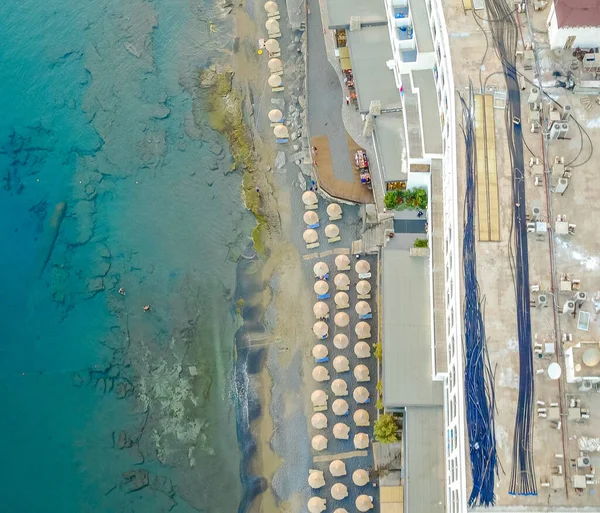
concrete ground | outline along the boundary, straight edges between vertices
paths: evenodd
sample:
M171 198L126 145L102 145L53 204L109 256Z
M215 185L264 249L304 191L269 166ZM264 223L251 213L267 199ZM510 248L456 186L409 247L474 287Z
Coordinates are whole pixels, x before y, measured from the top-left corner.
M561 432L557 430L548 419L539 418L534 412L533 446L538 496L514 497L508 494L512 460L513 435L519 384L519 360L516 327L515 294L512 275L510 254L514 249L511 230L514 205L511 189L511 172L504 117L505 110L495 108L496 148L500 208L501 242L477 242L478 277L481 293L485 298L485 324L491 363L495 373L495 387L497 404L496 425L498 449L501 467L497 485L497 503L499 507L520 506L535 509L545 506L583 507L597 505L600 486L596 483L579 494L573 489L571 479L576 470L570 467L570 460L578 457L577 438L581 436L597 436L600 431L600 394L578 392L577 387L561 381L551 381L545 372L551 361L558 361L564 368L562 356L543 355L541 359L535 356L534 367L544 372L535 376L535 398L548 406L552 402L565 403L576 395L581 401L581 405L590 409L590 419L581 424L563 416ZM566 215L569 222L577 225L575 235L555 240L557 273L570 272L581 281L581 289L593 297L600 289L600 244L594 220L600 208L596 199L600 193L600 184L595 178L595 165L593 160L574 169L571 184L564 196L552 195L551 200L554 219L558 213ZM477 23L469 10L465 15L461 0L452 0L445 13L450 41L456 91L465 92L471 79L476 90L485 85L488 93L495 88L506 90L502 74L493 75L502 68L491 46L491 37L486 23L478 19ZM541 291L551 290L550 249L548 234L538 239L534 233L529 235L530 285L539 284ZM548 90L558 101L571 103L576 118L589 134L593 142L600 144L600 107L596 106L589 113L583 110L578 98L564 90ZM559 339L562 333L572 333L574 342L588 340L598 341L598 317L592 302L588 300L582 308L593 314L589 332L577 331L574 320L566 315L557 315ZM556 330L552 308L532 309L533 343L554 342ZM550 160L563 155L566 163L572 161L580 150L581 136L576 128L570 132L571 140L552 141L549 150ZM528 212L536 204L542 208L543 220L547 222L545 187L535 187L531 169L525 173ZM540 484L556 472L558 465L562 466L565 489L554 491ZM542 140L540 134L531 134L524 129L526 142L535 157L542 157ZM457 161L459 170L464 169L464 141L457 130ZM533 15L536 28L543 31L547 10ZM459 174L459 201L463 201L465 190L464 175ZM520 15L524 39L528 41L528 29L524 15ZM585 146L576 164L583 162L589 153L589 146ZM543 48L545 34L537 32L538 48ZM556 296L560 305L571 296L570 292ZM457 100L457 126L462 120L460 104ZM531 79L534 72L524 70L521 62L518 69ZM526 91L522 96L524 114L528 108ZM525 148L526 160L532 155ZM479 11L480 16L485 17L485 11ZM471 471L467 462L467 475Z

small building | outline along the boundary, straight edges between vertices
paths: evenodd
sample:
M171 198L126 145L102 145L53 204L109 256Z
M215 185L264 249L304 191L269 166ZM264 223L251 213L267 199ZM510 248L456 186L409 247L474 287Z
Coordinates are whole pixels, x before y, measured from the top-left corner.
M579 48L586 49L600 47L600 0L555 0L552 4L547 24L550 44L552 49L572 49Z

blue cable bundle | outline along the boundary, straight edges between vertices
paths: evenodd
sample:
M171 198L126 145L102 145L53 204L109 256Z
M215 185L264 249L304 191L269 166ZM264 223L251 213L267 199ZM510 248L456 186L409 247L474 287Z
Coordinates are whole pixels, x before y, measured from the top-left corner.
M492 373L487 351L484 321L476 272L475 231L475 182L474 157L475 153L474 102L472 86L470 90L469 104L461 97L465 123L463 128L466 150L466 191L465 198L463 252L463 265L465 294L464 317L465 347L465 388L466 416L473 487L469 499L469 506L493 506L495 502L495 479L497 472L497 455L494 420L495 402Z

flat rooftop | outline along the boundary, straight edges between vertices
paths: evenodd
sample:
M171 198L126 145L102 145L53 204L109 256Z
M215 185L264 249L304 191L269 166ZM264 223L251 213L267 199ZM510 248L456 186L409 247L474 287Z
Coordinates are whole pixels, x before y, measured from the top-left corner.
M409 154L410 158L423 158L423 148L421 124L420 122L419 101L418 95L412 90L411 74L402 74L401 79L403 90L404 114L406 121Z
M398 89L396 87L393 71L387 67L386 62L393 59L387 24L382 26L364 27L360 30L348 32L347 36L360 111L368 111L371 101L380 101L383 109L401 107L401 100Z
M348 28L350 23L350 16L359 16L362 24L380 23L387 26L387 21L384 2L381 0L368 1L362 0L327 0L327 6L329 18L329 29L340 28Z
M400 408L414 406L441 406L443 402L442 391L442 383L432 381L432 362L430 308L430 287L429 262L428 258L410 257L408 249L401 249L393 238L383 251L382 262L383 268L382 297L383 313L382 317L383 345L383 395L384 405L388 408Z
M418 51L424 53L429 53L434 51L432 35L431 35L429 18L426 5L424 0L409 0L409 7L414 29Z
M444 443L444 420L442 407L412 407L407 409L404 415L405 464L404 497L405 511L412 513L432 513L445 511L445 481L444 470L445 466Z
M443 150L440 115L439 110L435 80L432 70L420 70L416 71L412 71L412 76L414 88L418 89L420 100L420 111L422 122L424 151L428 154L442 154Z
M407 179L407 175L408 167L404 125L404 121L402 112L393 113L384 113L377 117L375 121L375 137L379 152L381 156L384 180L386 181L402 181Z

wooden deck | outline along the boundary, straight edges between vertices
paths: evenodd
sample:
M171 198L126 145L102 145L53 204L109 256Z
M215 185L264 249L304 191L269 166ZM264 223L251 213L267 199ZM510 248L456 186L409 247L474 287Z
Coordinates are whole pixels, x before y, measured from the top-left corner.
M333 165L333 161L327 136L323 135L312 136L311 145L317 148L317 154L315 158L318 165L315 169L319 186L327 193L333 197L357 203L365 204L373 202L373 195L371 190L361 183L359 174L355 173L353 182L338 179L334 174ZM352 167L354 168L354 152L360 148L351 137L347 134L349 154L347 158L350 158Z

